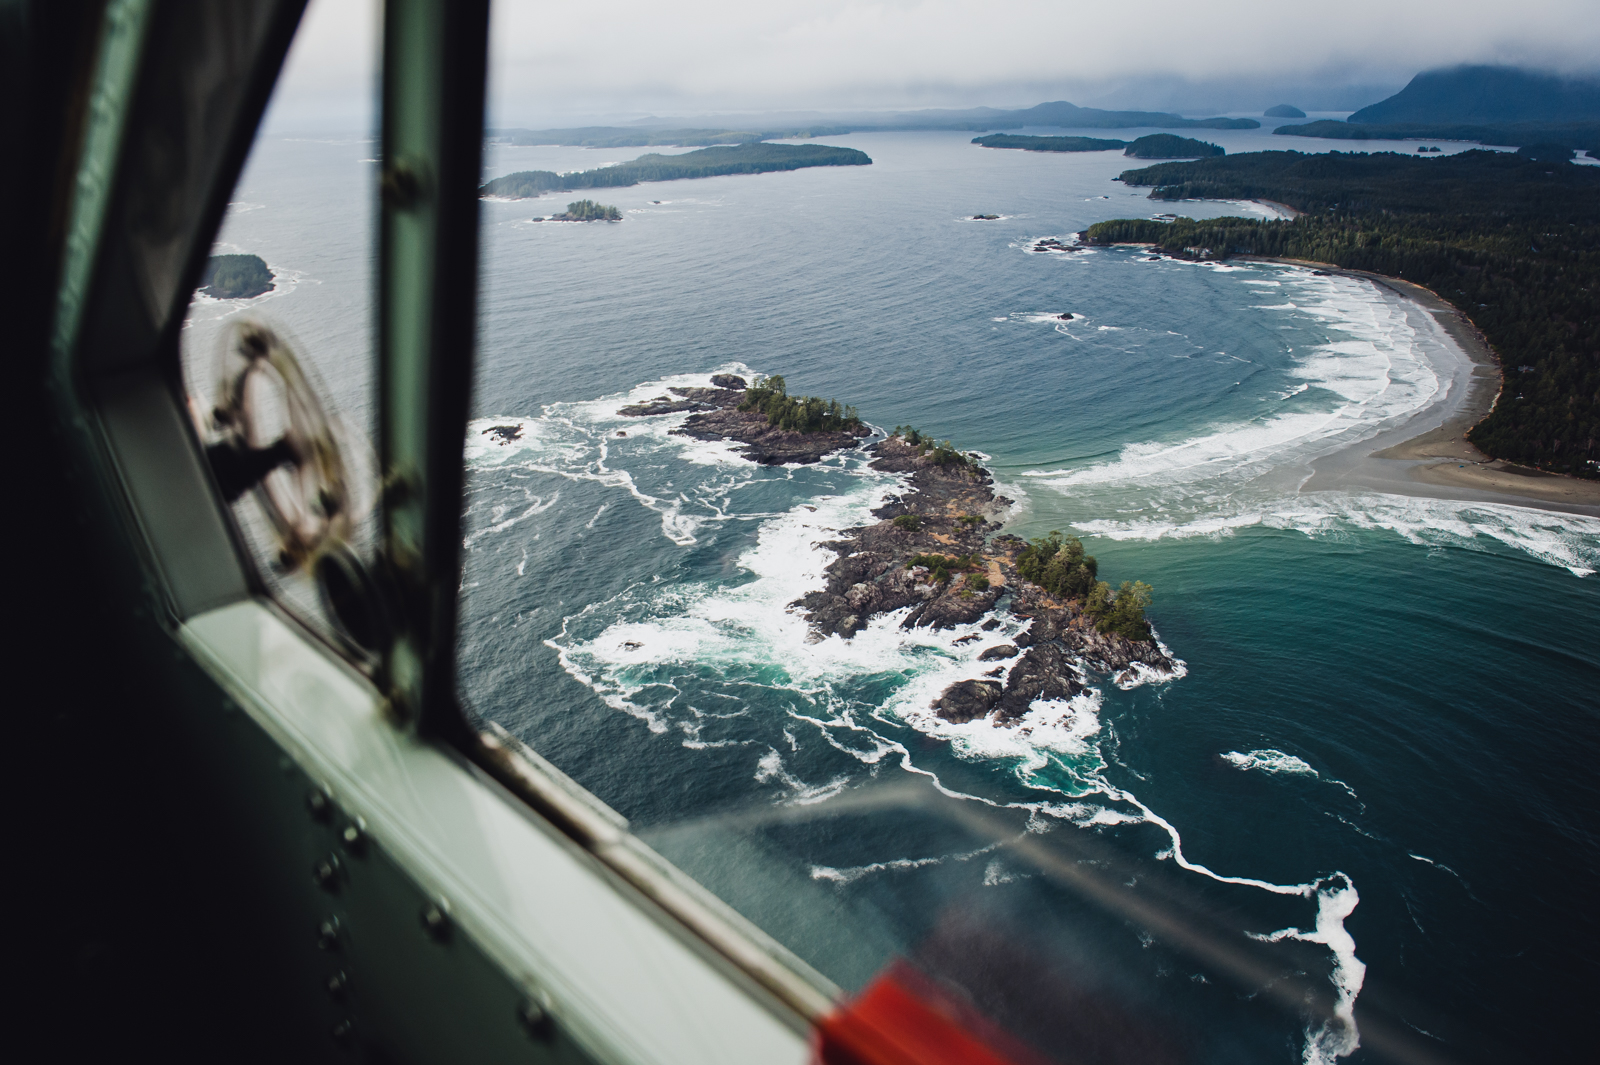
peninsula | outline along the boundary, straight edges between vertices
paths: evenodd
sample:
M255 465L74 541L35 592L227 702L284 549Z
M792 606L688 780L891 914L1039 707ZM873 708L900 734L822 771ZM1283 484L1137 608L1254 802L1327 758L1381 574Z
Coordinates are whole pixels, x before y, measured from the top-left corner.
M202 276L200 292L211 297L223 299L249 299L273 290L275 286L274 274L261 257L251 254L228 254L209 257Z
M491 180L479 188L482 196L517 199L538 197L548 192L593 188L629 187L644 182L787 171L811 167L871 165L871 158L858 150L833 146L751 143L728 147L711 147L676 155L647 154L628 162L586 171L563 174L547 171L522 171Z
M1470 151L1452 155L1249 153L1126 171L1119 178L1128 185L1151 187L1151 199L1249 199L1281 202L1304 214L1292 220L1111 220L1089 227L1087 243L1150 243L1175 256L1216 259L1245 255L1313 262L1369 272L1422 286L1454 306L1497 355L1505 385L1491 412L1467 433L1467 440L1488 456L1544 471L1600 479L1600 246L1600 168L1501 152Z

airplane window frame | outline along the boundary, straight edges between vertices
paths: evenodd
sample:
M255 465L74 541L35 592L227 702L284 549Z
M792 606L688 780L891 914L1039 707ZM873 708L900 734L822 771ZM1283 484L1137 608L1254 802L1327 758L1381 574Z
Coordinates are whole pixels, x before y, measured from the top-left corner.
M188 418L178 348L183 319L302 13L306 0L253 0L213 10L195 0L112 0L108 7L77 173L53 344L52 373L63 417L82 430L80 442L143 552L149 587L179 645L220 679L297 758L335 775L348 772L282 730L285 689L271 695L268 666L327 685L350 682L344 708L390 758L421 757L479 798L515 800L525 820L576 849L591 871L755 1008L800 1036L834 1008L839 990L633 838L626 823L507 733L479 730L462 711L454 687L454 629L465 428L475 327L478 187L489 1L389 0L385 7L383 193L380 229L379 338L381 502L388 568L402 607L402 636L383 653L377 689L311 631L269 602ZM259 642L271 642L276 659L261 659Z

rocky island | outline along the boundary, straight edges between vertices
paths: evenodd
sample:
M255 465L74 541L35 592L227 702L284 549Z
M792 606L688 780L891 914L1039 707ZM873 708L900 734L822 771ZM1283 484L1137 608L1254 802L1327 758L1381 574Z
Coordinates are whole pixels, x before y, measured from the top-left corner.
M275 286L274 274L261 257L251 254L212 255L208 260L203 272L200 291L206 295L222 299L249 299L273 290Z
M782 376L764 378L751 385L737 375L714 375L711 388L669 388L670 395L623 407L618 413L632 418L690 411L696 412L671 434L703 440L731 439L740 442L743 456L764 465L813 464L832 452L856 446L873 431L861 422L854 409L815 397L789 397Z
M579 222L602 221L621 221L622 215L618 208L610 205L603 205L593 200L583 199L568 204L565 213L550 216L546 219L535 218L534 221L575 221Z
M1115 592L1097 578L1095 559L1084 554L1080 541L1055 534L1030 543L1012 535L993 536L1001 526L993 518L1011 502L994 492L992 475L971 457L904 426L875 446L872 468L908 475L906 491L872 512L878 523L846 530L841 539L822 545L840 555L827 569L827 585L797 600L818 639L834 634L848 640L875 616L909 607L901 626L945 629L975 622L1000 610L1033 622L1018 638L984 649L978 660L997 663L982 677L957 682L942 692L932 707L941 718L957 723L988 717L1000 725L1016 725L1036 699L1067 700L1083 691L1085 679L1074 661L1127 683L1145 676L1173 676L1177 667L1155 641L1142 614L1149 601L1149 586L1131 581ZM992 616L980 629L994 632L1001 624Z
M1068 700L1085 690L1083 668L1112 676L1119 685L1176 675L1180 668L1157 643L1144 615L1152 590L1141 582L1125 582L1116 590L1099 578L1096 561L1076 538L1053 534L1031 541L1000 533L998 517L1012 502L995 493L993 476L971 456L905 425L871 447L873 469L905 475L905 489L872 512L877 522L844 530L839 539L820 545L839 556L826 567L827 584L790 605L803 611L814 639L854 637L875 617L908 608L900 626L941 629L978 625L962 642L1001 629L1000 613L1029 622L1021 634L983 649L977 660L994 663L983 675L951 684L931 707L940 718L958 724L986 717L1001 726L1017 726L1036 700ZM620 409L621 415L638 417L694 411L676 435L742 441L744 457L759 463L815 462L832 451L855 446L872 433L850 407L812 397L789 397L783 378L774 376L750 384L736 375L716 375L710 388L672 387L667 395Z

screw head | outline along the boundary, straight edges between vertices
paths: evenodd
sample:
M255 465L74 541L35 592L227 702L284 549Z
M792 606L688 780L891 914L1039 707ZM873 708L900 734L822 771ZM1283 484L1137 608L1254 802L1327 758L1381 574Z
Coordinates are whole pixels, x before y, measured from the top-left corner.
M518 1020L530 1037L542 1041L549 1041L554 1035L554 1022L551 1016L549 998L543 991L530 992L518 1008Z
M338 951L340 944L340 926L337 917L330 917L319 925L317 932L317 946L322 950L331 952Z
M348 1045L353 1039L353 1023L348 1019L344 1019L335 1024L331 1030L331 1034L335 1042L343 1046Z
M343 1001L348 990L348 977L342 970L332 975L328 980L326 986L330 997L337 1001Z
M332 893L338 891L340 868L337 856L331 854L315 862L312 869L313 882L322 890Z
M346 825L339 834L344 848L350 855L359 856L365 853L366 846L366 836L363 825L359 819Z
M429 903L422 908L421 917L422 923L429 935L437 941L443 941L449 938L450 932L450 924L449 917L439 905L434 903Z
M306 795L306 805L313 819L319 822L325 822L331 817L332 805L328 795L320 789L313 789Z

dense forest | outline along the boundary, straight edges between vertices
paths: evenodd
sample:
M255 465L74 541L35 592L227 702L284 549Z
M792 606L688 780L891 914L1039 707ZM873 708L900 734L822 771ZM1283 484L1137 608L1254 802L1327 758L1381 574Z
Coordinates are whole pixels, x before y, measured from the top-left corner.
M1232 218L1192 221L1115 220L1096 224L1087 231L1089 243L1150 243L1176 255L1218 259L1242 254L1305 259L1397 277L1425 286L1456 306L1481 330L1500 358L1506 385L1492 414L1470 432L1469 439L1490 456L1593 479L1600 472L1600 168L1481 150L1450 155L1251 153L1126 171L1120 179L1130 185L1151 186L1154 199L1268 199L1307 213L1289 222Z
M1128 145L1124 154L1131 157L1146 159L1178 159L1215 157L1225 155L1225 150L1216 144L1170 134L1152 134L1137 139Z
M1084 152L1118 150L1128 147L1129 141L1072 136L1037 136L1002 134L993 134L975 138L970 142L987 148L1012 149L1041 152Z
M1456 122L1419 122L1372 124L1327 120L1280 126L1274 129L1274 134L1350 140L1455 140L1518 147L1535 144L1561 144L1570 148L1589 151L1591 155L1600 158L1600 122L1528 122L1487 124L1467 124Z
M261 258L252 254L229 254L209 257L203 272L200 291L209 296L226 299L252 298L274 289L274 274Z
M1119 634L1131 640L1141 641L1153 638L1143 611L1152 601L1152 588L1143 582L1124 582L1115 594L1108 583L1097 579L1097 564L1094 557L1086 554L1080 540L1075 537L1063 537L1059 531L1053 531L1046 537L1034 539L1019 553L1016 564L1018 574L1060 600L1079 600L1085 613L1096 621L1099 631Z
M806 167L871 165L871 158L858 150L831 146L754 143L735 146L706 148L677 155L646 154L632 161L588 171L560 174L548 171L525 171L493 179L480 188L481 195L511 198L533 198L548 192L592 188L626 187L645 182L794 170Z
M760 380L746 390L744 398L737 408L742 411L758 411L766 415L768 424L776 428L803 433L824 432L860 428L861 422L855 407L842 406L836 401L806 396L796 397L787 395L785 379L778 374Z

